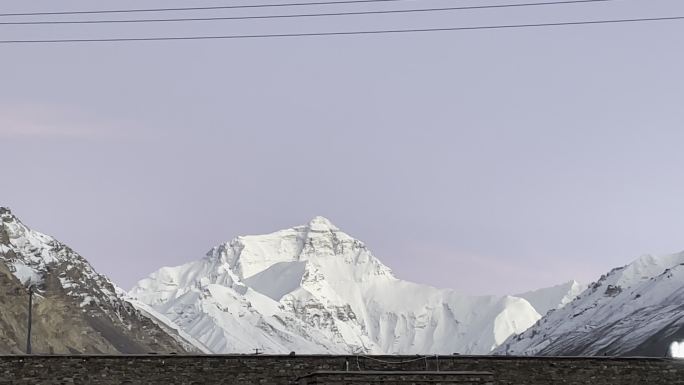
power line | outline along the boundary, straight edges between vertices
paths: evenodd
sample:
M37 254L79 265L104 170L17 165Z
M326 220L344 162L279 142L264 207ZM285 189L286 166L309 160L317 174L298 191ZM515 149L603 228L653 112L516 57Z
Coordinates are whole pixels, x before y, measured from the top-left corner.
M97 42L118 42L196 40L237 39L268 38L302 37L317 36L337 36L404 33L437 32L479 30L510 29L519 28L531 28L565 26L590 25L647 22L684 20L684 16L674 16L672 17L644 18L588 21L563 22L549 23L496 25L490 26L455 27L440 28L406 29L384 30L333 32L293 33L277 34L233 35L195 36L161 37L121 38L81 39L18 40L0 40L0 44L43 43L74 43Z
M19 13L1 13L0 17L11 16L34 16L57 15L92 14L121 13L150 12L181 11L209 10L230 9L262 8L279 7L310 6L349 4L374 3L384 3L399 2L416 1L414 0L341 0L339 1L307 2L279 3L221 6L184 7L178 8L161 8L106 10L76 11L33 12Z
M315 17L343 16L358 15L389 14L434 12L447 11L488 9L525 7L544 6L611 2L620 0L562 0L546 2L505 4L470 6L429 8L390 10L360 11L348 12L320 13L273 15L239 16L217 17L179 18L155 19L103 20L48 21L6 22L0 22L0 25L32 25L55 24L98 24L121 23L175 22L204 21L235 20L260 19L294 18Z

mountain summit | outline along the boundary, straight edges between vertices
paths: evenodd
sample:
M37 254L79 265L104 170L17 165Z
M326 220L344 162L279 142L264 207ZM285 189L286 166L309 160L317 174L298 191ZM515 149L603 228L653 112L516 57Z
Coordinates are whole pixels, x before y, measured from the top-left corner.
M169 318L216 353L253 352L255 348L270 353L300 352L305 353L372 353L407 354L430 353L488 353L512 334L524 331L539 319L540 315L528 301L520 297L466 296L451 290L444 290L400 280L359 241L340 230L326 218L316 216L308 224L264 235L241 236L211 249L203 259L180 266L162 268L139 282L128 294ZM555 290L552 295L561 298Z
M308 223L308 228L313 231L340 231L331 221L324 217L320 216L316 216Z

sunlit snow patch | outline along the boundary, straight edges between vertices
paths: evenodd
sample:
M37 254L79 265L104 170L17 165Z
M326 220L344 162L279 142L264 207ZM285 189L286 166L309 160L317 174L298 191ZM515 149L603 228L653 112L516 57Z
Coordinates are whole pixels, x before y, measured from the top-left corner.
M684 358L684 341L682 342L673 342L670 348L670 352L672 357L677 358Z
M20 261L17 261L12 264L14 268L14 274L24 285L32 283L37 283L42 281L40 273L34 268L28 266L24 263Z

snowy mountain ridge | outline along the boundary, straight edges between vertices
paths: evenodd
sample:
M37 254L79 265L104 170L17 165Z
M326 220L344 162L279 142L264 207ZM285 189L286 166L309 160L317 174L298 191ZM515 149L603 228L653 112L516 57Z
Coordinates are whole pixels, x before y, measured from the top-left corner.
M560 309L573 300L588 287L585 285L573 280L565 283L548 288L540 289L514 295L518 297L526 299L542 316L546 314L550 311Z
M390 269L373 256L364 244L341 231L326 218L316 217L306 225L258 236L241 236L211 249L203 259L175 267L162 268L141 281L129 292L130 296L156 310L216 353L236 353L253 352L256 348L271 353L301 352L306 353L369 353L408 354L431 353L487 353L514 334L523 332L542 316L526 299L512 296L466 296L449 289L438 289L401 280L395 277ZM575 284L538 291L533 297L546 307L558 307L578 290Z
M625 266L611 270L570 303L561 309L550 312L535 325L520 335L512 337L494 352L500 354L545 355L642 355L665 356L671 343L684 338L684 252L658 257L645 255Z
M150 351L185 352L207 351L200 346L193 345L193 341L186 339L171 327L148 313L142 312L125 300L126 292L116 286L105 276L97 273L85 259L70 248L52 237L27 228L8 208L0 207L0 266L7 275L2 275L8 285L21 292L30 284L36 289L35 310L39 316L44 311L50 315L36 318L36 327L39 338L35 347L58 353L122 353L141 353ZM8 319L3 319L8 325L5 330L0 327L0 339L3 345L12 346L12 350L16 352L16 339L23 331L23 322L17 324L16 317L24 317L24 305L17 309L13 306L4 308L0 305L0 312ZM16 304L16 300L9 303Z

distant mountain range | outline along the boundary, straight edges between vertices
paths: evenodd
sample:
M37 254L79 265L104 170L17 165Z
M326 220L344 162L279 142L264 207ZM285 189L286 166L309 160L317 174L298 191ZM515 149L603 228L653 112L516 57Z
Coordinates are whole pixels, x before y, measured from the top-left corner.
M164 267L139 282L128 294L90 266L84 258L53 238L27 228L7 208L0 208L0 317L0 353L22 353L25 347L28 284L36 287L34 310L34 353L137 353L154 352L253 353L256 349L265 353L433 354L644 355L665 356L672 341L684 340L684 253L657 258L648 256L610 272L588 287L574 281L513 296L468 296L449 289L441 289L400 280L361 243L322 217L316 217L307 224L269 234L239 237L211 249L204 258L176 267Z

